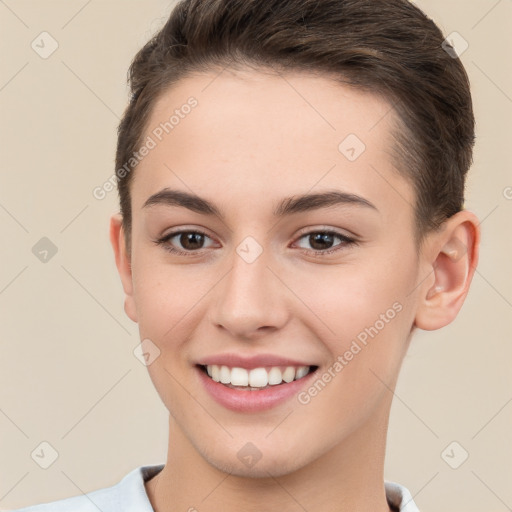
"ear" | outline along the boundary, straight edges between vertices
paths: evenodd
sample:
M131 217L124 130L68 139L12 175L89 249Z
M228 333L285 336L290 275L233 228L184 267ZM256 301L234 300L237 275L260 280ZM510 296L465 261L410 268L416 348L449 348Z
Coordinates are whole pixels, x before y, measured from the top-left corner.
M436 330L449 324L455 319L467 295L478 261L480 241L480 230L478 218L471 212L464 210L449 218L442 229L429 237L423 252L423 259L427 258L425 269L431 273L420 288L418 299L418 305L414 325L423 330Z
M119 214L113 214L110 220L110 240L114 252L116 265L120 276L125 296L124 308L127 315L132 321L137 322L137 318L135 304L133 296L133 286L130 256L126 250L126 242L124 230L122 223L122 216Z

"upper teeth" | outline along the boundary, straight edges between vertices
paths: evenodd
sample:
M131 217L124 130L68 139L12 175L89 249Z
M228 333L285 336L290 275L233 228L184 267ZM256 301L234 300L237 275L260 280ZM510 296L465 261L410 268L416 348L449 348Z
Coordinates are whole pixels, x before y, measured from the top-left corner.
M310 367L308 366L293 367L293 366L284 367L282 371L280 367L270 367L269 371L265 367L256 368L249 370L238 367L231 368L224 365L207 365L206 369L208 374L214 381L237 386L264 387L268 385L277 385L283 382L288 383L301 378L309 373Z

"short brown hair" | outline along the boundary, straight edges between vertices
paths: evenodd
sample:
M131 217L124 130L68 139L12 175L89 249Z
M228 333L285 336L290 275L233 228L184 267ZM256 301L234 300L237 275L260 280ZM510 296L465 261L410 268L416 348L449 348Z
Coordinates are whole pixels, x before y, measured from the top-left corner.
M465 180L472 158L475 125L468 77L462 64L453 51L447 52L441 29L417 7L407 0L183 0L177 4L163 27L136 55L127 74L132 95L119 126L115 169L123 169L140 146L155 102L172 85L192 72L210 71L227 67L252 66L282 71L311 71L333 75L344 83L382 96L393 105L400 122L395 134L394 154L396 169L412 183L415 193L415 238L418 246L429 231L439 228L446 219L463 209ZM117 173L119 197L128 247L130 247L131 215L130 183L135 165L127 172Z

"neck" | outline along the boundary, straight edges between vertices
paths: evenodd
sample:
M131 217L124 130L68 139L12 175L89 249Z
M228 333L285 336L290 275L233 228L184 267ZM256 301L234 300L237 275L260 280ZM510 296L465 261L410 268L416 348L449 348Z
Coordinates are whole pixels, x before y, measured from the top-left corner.
M290 512L302 509L311 512L368 512L390 512L385 495L383 472L388 418L389 412L383 412L380 417L372 418L365 424L347 437L343 441L309 464L283 476L257 478L239 477L222 471L210 464L194 447L171 416L169 423L169 446L167 462L163 470L146 484L147 493L155 512L174 512L178 510L209 512L240 512L260 512L262 508L269 512Z

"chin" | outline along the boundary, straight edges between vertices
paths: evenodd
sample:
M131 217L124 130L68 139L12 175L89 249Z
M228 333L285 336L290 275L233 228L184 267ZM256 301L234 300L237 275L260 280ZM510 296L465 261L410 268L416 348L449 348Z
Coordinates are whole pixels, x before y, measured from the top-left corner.
M232 451L230 455L225 453L223 455L215 453L211 453L207 456L202 454L203 458L211 465L222 472L227 473L233 476L244 478L262 478L279 477L287 475L300 469L307 464L307 460L299 460L296 458L297 450L289 449L285 452L281 450L277 455L278 447L260 452L253 451L253 459L244 460L244 454L237 450ZM247 449L247 453L251 454L251 449Z

